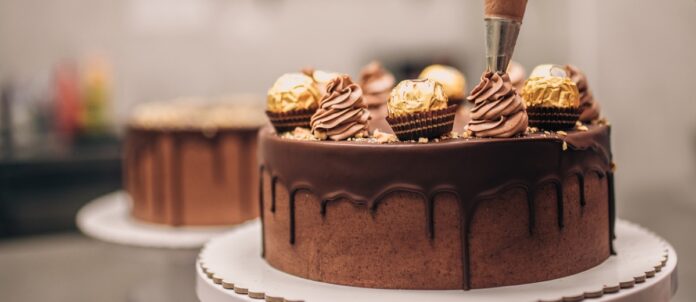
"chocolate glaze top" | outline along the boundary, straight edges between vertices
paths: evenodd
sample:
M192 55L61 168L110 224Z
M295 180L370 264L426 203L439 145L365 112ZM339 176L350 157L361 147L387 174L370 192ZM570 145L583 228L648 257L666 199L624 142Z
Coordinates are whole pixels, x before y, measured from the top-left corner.
M351 141L322 142L281 139L267 127L260 131L260 149L262 164L289 188L309 189L324 201L346 196L355 201L371 203L377 201L381 195L398 188L421 192L427 195L443 190L457 193L463 200L470 200L485 191L506 185L511 182L525 183L531 186L536 182L551 178L561 179L571 172L586 172L593 169L599 172L609 171L611 166L611 155L609 142L610 128L606 126L590 126L589 131L570 131L567 136L546 136L542 133L513 138L495 139L476 138L468 139L455 139L425 144L405 143L381 144ZM563 151L564 140L569 148ZM569 156L560 156L567 151Z

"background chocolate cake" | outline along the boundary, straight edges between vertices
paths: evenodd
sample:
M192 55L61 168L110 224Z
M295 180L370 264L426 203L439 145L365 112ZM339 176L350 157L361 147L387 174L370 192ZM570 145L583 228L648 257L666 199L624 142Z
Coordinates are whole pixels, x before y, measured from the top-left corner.
M258 216L257 195L257 185L256 132L263 120L262 111L255 107L239 105L203 105L184 102L173 103L149 104L137 109L127 131L124 156L124 171L125 187L133 202L132 216L143 221L177 226L190 225L225 225L236 224Z

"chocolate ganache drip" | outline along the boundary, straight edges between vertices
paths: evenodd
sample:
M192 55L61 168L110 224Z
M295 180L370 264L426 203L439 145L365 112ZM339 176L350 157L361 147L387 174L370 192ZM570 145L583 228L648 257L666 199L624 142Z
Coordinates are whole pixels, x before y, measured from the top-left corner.
M380 106L386 104L388 98L391 91L395 84L395 77L388 71L377 61L373 61L361 70L361 82L360 86L362 87L364 95L363 96L366 104L371 107Z
M472 91L467 100L474 103L474 107L471 110L471 120L467 128L477 137L492 137L505 138L514 136L525 132L528 125L528 118L524 104L510 81L508 74L500 74L487 71L481 76L481 81Z
M590 122L599 118L600 112L599 104L595 100L593 95L589 88L585 74L576 67L572 65L566 65L565 67L571 80L575 83L579 91L580 97L580 104L581 114L579 119L583 122Z
M319 108L312 117L310 124L313 133L318 139L344 140L351 137L364 137L368 135L367 124L370 118L369 112L363 101L363 93L361 88L357 84L353 83L348 75L342 75L331 80L327 85L326 93L320 102Z

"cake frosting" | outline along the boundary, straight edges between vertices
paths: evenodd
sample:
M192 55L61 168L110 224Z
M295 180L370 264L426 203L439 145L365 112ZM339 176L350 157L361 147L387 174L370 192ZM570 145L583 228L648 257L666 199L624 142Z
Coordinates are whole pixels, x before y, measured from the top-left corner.
M507 74L501 74L490 72L485 72L481 78L481 82L472 90L471 94L467 99L475 104L471 111L471 120L468 126L468 130L478 137L511 137L525 132L528 125L528 118L526 113L524 104L514 88Z
M599 118L600 114L600 108L598 102L595 101L594 96L589 88L585 74L578 68L572 65L566 65L565 67L571 80L575 83L579 92L580 106L581 113L579 119L583 122L590 122Z
M357 84L353 83L349 76L345 75L341 75L334 78L327 83L326 93L320 102L319 107L311 119L310 125L313 133L318 139L344 140L351 137L366 137L368 134L367 123L370 118L370 114L366 106L363 101L363 91Z

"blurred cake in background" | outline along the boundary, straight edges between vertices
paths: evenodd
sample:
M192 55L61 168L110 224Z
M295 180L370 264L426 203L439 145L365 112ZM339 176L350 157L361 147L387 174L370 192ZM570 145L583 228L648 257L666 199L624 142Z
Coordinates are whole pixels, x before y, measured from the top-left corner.
M128 125L124 154L124 187L133 200L132 214L135 218L147 222L177 226L231 225L255 218L258 214L257 198L258 178L256 151L257 140L256 132L265 120L262 108L251 105L240 105L235 99L202 105L202 100L182 99L164 103L148 103L137 107Z

